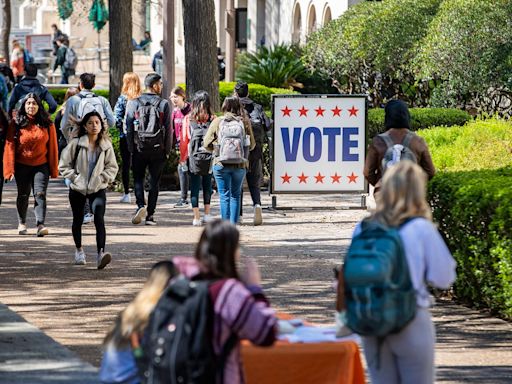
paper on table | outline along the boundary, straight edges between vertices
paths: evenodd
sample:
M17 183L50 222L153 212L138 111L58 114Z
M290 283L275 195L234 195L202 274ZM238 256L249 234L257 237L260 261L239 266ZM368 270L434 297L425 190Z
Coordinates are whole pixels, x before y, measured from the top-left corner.
M307 343L330 342L338 342L342 341L353 340L359 343L359 337L354 334L347 337L341 338L336 338L336 327L307 326L298 326L292 334L281 335L279 339L286 340L292 343Z

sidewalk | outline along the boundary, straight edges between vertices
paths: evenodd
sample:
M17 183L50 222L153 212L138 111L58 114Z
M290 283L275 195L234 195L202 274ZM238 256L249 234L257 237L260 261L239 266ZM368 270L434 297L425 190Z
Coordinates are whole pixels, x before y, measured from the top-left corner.
M99 366L102 339L118 313L141 287L152 263L177 255L191 255L202 229L192 227L191 209L171 209L178 197L178 192L162 192L155 216L159 226L133 226L129 219L136 206L117 203L121 194L109 193L107 207L107 248L115 255L112 264L102 271L96 270L94 261L94 227L84 226L84 244L90 263L83 267L71 265L74 249L71 234L71 218L66 189L60 181L51 181L49 191L47 224L52 234L41 239L36 237L33 226L29 227L29 236L21 237L16 233L15 185L10 183L5 186L3 203L0 209L0 301L95 368ZM280 310L318 323L332 323L334 300L332 267L339 263L349 244L354 225L367 214L363 211L338 210L334 211L288 211L284 214L264 211L264 226L251 227L252 214L247 192L244 224L241 228L242 253L255 257L261 268L264 288L273 306ZM453 303L442 301L434 308L433 315L437 330L436 361L439 383L510 383L512 376L512 324ZM47 336L44 342L32 341L33 332L28 335L18 328L7 333L4 319L0 317L0 384L4 383L5 360L27 361L27 367L41 363L41 356L54 356L55 352L41 352L40 345L51 345ZM312 197L305 195L281 196L277 197L279 206L336 206L340 208L359 204L359 197L326 195ZM24 336L27 349L4 347L5 339L21 346ZM74 377L49 380L45 382L76 383ZM213 214L218 215L218 195L212 199ZM38 371L38 381L54 374L48 371ZM270 205L270 196L263 194L263 205ZM32 225L33 213L29 207L28 223ZM84 363L84 372L90 372L91 366ZM6 379L5 384L18 382ZM24 384L33 381L18 379Z

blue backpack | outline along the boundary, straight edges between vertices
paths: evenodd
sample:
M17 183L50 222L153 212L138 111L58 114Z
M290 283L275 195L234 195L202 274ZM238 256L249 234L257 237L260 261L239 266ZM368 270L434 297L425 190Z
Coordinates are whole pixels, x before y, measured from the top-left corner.
M344 269L345 295L347 315L347 326L357 334L382 338L389 334L398 332L402 329L414 318L416 311L416 295L411 281L410 274L402 242L397 228L387 226L376 221L366 220L362 222L362 232L354 237L344 262Z

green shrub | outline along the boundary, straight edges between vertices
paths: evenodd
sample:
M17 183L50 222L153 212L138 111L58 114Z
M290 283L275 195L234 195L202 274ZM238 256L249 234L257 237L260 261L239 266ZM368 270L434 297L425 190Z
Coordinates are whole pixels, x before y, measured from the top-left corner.
M457 271L458 276L455 285L455 293L461 300L477 307L485 307L507 318L512 318L512 124L500 120L474 121L463 127L439 128L424 130L418 133L428 142L435 165L441 170L429 184L429 198L434 217L458 264Z
M411 120L411 130L415 131L436 126L452 126L463 125L471 119L471 117L467 112L455 109L441 108L410 108ZM370 109L368 112L368 134L370 138L385 131L384 122L384 109L378 108L380 109Z
M49 89L50 93L51 93L55 100L59 105L63 104L65 95L67 90L68 89ZM97 95L102 96L108 99L109 95L109 91L107 90L94 90L94 91Z

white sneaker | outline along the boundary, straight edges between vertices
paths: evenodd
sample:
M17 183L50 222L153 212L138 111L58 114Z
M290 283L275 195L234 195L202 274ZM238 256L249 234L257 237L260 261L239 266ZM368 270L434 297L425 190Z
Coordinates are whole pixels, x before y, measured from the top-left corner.
M146 208L145 207L141 207L139 208L138 208L135 214L132 218L131 220L132 224L139 224L141 223L143 218L146 216L147 212Z
M130 194L124 194L120 200L120 203L125 203L130 204L131 202L131 198Z
M213 217L211 215L207 214L205 214L202 218L202 222L205 223L207 223L213 220Z
M108 252L106 252L100 251L97 256L97 269L103 269L110 263L112 259L112 255Z
M83 224L88 224L92 222L94 218L94 215L91 213L87 213L86 215L85 213L83 220Z
M193 219L193 221L192 225L198 227L202 226L202 223L200 219Z
M25 224L19 224L18 227L18 231L19 235L27 235L28 233L27 228Z
M262 224L263 220L262 219L262 210L261 205L258 204L254 206L254 213L253 222L254 226L258 226Z
M76 250L75 253L75 260L74 264L77 265L85 265L86 263L86 256L84 251L82 250Z

